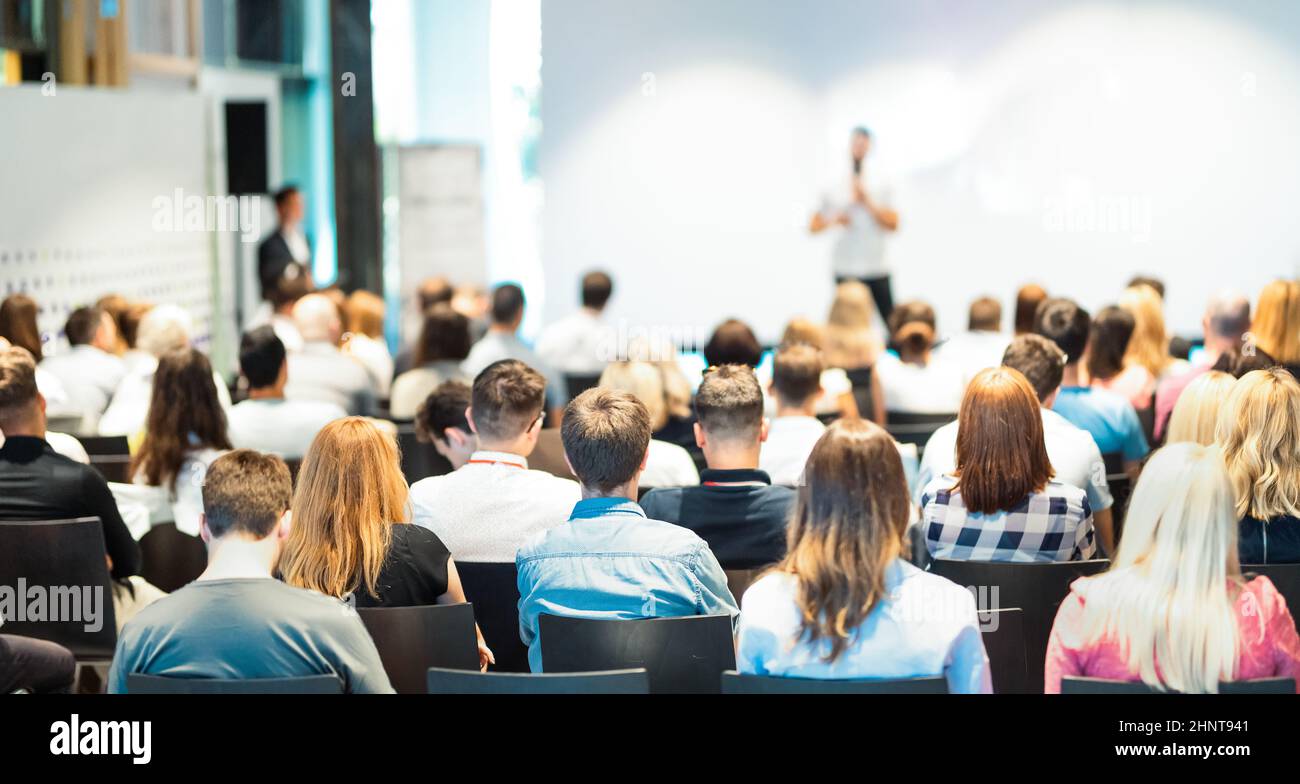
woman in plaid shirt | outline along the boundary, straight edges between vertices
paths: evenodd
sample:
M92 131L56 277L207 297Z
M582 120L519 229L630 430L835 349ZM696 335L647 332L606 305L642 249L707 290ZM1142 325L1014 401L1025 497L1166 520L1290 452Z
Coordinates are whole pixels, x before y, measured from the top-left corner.
M1096 553L1092 514L1085 490L1051 480L1054 473L1047 454L1038 399L1025 377L1017 370L1003 367L982 370L969 384L960 409L955 474L936 477L922 492L922 521L931 557L961 560L1037 562L1089 559Z

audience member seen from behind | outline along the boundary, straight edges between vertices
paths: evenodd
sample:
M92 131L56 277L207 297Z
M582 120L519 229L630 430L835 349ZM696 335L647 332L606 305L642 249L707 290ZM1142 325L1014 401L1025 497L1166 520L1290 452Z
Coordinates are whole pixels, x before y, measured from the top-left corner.
M83 416L82 430L92 432L126 372L125 364L114 352L118 338L115 322L108 313L97 307L82 307L73 311L65 323L64 332L69 344L69 350L53 356L48 356L41 362L40 367L57 378L68 395L69 409Z
M524 318L526 302L523 290L517 284L503 284L493 289L490 312L490 323L487 333L473 345L462 366L467 376L475 377L494 362L506 359L518 360L535 369L543 376L548 386L547 393L548 409L558 408L561 397L560 386L563 380L517 335Z
M846 281L837 285L826 323L824 351L828 368L842 370L848 377L859 379L855 383L859 386L869 385L871 389L871 410L859 410L860 414L879 422L884 422L885 410L884 392L877 374L878 361L884 353L884 342L877 329L874 301L868 288L859 281Z
M407 487L395 441L365 418L351 417L328 424L316 437L301 467L293 502L293 524L278 566L286 583L347 600L360 607L405 607L465 603L465 595L450 552L433 532L408 523ZM480 666L484 669L494 658L479 635Z
M645 465L651 433L649 415L643 404L629 394L595 387L574 398L566 407L561 427L566 459L582 485L582 498L567 521L534 536L518 550L517 558L521 640L528 646L530 667L535 673L543 670L539 636L539 618L542 613L574 617L617 619L724 614L734 618L739 612L717 560L701 538L685 528L648 518L636 501L639 475Z
M602 271L592 271L582 276L580 292L581 305L578 310L546 327L539 336L536 347L537 354L546 365L559 373L592 375L599 374L611 357L605 355L609 349L605 348L607 328L601 318L613 292L613 282L609 274Z
M958 560L1039 562L1091 559L1096 551L1092 512L1085 490L1052 480L1053 470L1046 449L1038 399L1022 373L1006 367L982 371L972 380L961 405L954 474L936 477L921 493L922 521L930 556Z
M471 404L471 388L462 381L446 381L439 385L416 410L415 425L418 438L421 442L431 444L437 453L447 459L454 471L463 467L478 448L478 440L469 424L466 413Z
M1108 390L1125 397L1136 410L1150 408L1156 379L1145 366L1126 357L1135 326L1133 315L1122 308L1111 306L1103 308L1092 322L1085 362L1085 367L1092 387Z
M844 679L899 679L943 675L951 693L990 693L991 677L973 596L964 588L914 567L901 557L910 503L900 458L892 439L880 426L859 420L839 420L821 437L808 461L805 484L801 485L789 532L789 553L775 569L752 585L743 596L737 646L738 669L744 673L786 677Z
M969 307L967 331L954 335L935 348L934 355L939 360L960 366L964 386L976 373L987 368L999 366L1010 339L1001 329L1002 307L998 300L985 296L974 300Z
M1170 353L1170 339L1165 323L1163 309L1164 302L1160 292L1149 283L1140 283L1127 288L1121 295L1118 306L1131 314L1134 320L1134 327L1125 357L1125 366L1140 366L1146 369L1156 382L1184 371L1187 367L1186 361L1174 360Z
M1300 280L1277 280L1266 285L1259 296L1255 317L1250 330L1252 338L1251 346L1273 357L1276 362L1286 368L1294 375L1300 374L1300 326Z
M289 353L288 380L285 393L288 400L307 400L330 403L343 409L350 415L369 415L374 411L376 398L373 380L363 364L345 353L338 347L342 334L342 323L338 307L325 293L313 293L299 299L293 310L294 320L304 341L302 351Z
M1204 445L1216 444L1217 422L1236 381L1231 375L1217 371L1210 371L1200 374L1182 391L1174 408L1167 427L1167 443L1189 442Z
M1242 347L1250 327L1251 311L1249 299L1231 290L1215 293L1208 304L1202 320L1203 349L1184 373L1170 374L1156 388L1154 436L1157 442L1164 440L1169 419L1181 394L1194 380L1214 367L1221 357Z
M220 457L210 466L203 489L202 537L208 546L208 568L193 582L150 606L121 631L109 676L109 692L126 693L129 673L190 678L262 679L333 675L340 679L346 693L393 693L375 646L355 610L334 597L291 586L273 576L283 544L290 534L291 481L287 467L280 458L242 449Z
M936 341L935 315L932 307L925 303L909 302L896 308L891 319L891 335L898 352L897 359L891 354L885 355L877 365L878 375L883 388L886 410L891 413L914 414L950 414L958 410L964 385L961 366L939 359L932 354Z
M455 380L470 381L461 366L471 349L471 342L468 319L447 305L440 303L426 312L419 338L412 355L413 368L400 375L393 383L389 414L397 421L414 419L418 407L436 387L447 381Z
M668 419L662 375L655 366L641 362L621 362L608 365L601 376L598 384L602 387L629 392L638 398L650 414L652 431L658 431L667 425ZM700 483L700 475L689 452L681 446L652 438L646 467L639 481L639 486L649 488L694 486Z
M1026 284L1017 291L1013 329L1014 336L1034 333L1036 329L1037 312L1040 305L1048 299L1048 294L1041 286L1034 284Z
M1236 514L1240 521L1239 540L1240 562L1245 564L1300 563L1300 384L1286 369L1274 368L1248 373L1235 383L1220 413L1216 428L1216 441L1222 448L1235 493Z
M361 363L370 375L375 387L376 395L381 398L388 398L391 383L394 377L394 361L388 349L384 333L386 307L383 298L372 292L357 289L345 299L343 308L346 320L346 332L343 343L344 352Z
M767 440L763 443L760 458L760 468L767 473L774 484L794 487L800 483L805 463L815 444L825 432L826 427L815 415L816 401L824 394L820 381L823 369L821 354L810 345L784 345L775 356L769 394L776 402L776 415L769 423Z
M1300 677L1300 640L1285 600L1266 576L1244 581L1237 557L1237 527L1233 488L1217 447L1181 442L1161 449L1150 459L1136 485L1128 506L1124 535L1110 569L1102 575L1076 580L1058 611L1049 642L1045 672L1045 692L1059 693L1063 676L1090 677L1139 682L1164 690L1193 693L1217 693L1224 682L1273 677Z
M818 380L822 392L812 401L813 415L835 415L851 418L860 414L852 383L845 369L835 367L824 367ZM824 357L826 341L824 327L803 318L796 318L788 322L782 335L780 348L798 345L810 347ZM771 389L775 365L763 365L756 371L765 395L765 412L770 416L776 415L777 403ZM883 413L883 397L878 393L879 385L870 385L873 391L872 399L873 405L865 413L874 417L877 401Z

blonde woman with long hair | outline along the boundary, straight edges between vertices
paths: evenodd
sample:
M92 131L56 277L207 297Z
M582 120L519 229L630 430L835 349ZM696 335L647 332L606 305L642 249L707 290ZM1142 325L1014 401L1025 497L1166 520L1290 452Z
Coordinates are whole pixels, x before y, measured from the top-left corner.
M1216 430L1216 441L1222 448L1235 493L1235 513L1240 522L1240 562L1250 564L1279 563L1300 563L1300 383L1282 367L1249 372L1236 382L1220 414Z
M1232 375L1217 371L1207 371L1199 376L1184 389L1173 409L1167 428L1167 443L1189 442L1206 445L1215 444L1217 422L1221 412L1236 382Z
M1294 373L1300 371L1300 280L1277 280L1264 287L1260 295L1251 331L1256 346Z
M351 595L359 607L393 607L464 603L466 599L458 573L446 547L432 531L409 523L408 486L401 472L396 441L365 418L349 417L329 423L317 434L300 468L293 500L293 522L278 566L285 583L340 598ZM480 665L485 669L495 659L479 634Z
M828 365L821 374L820 382L823 392L815 404L816 414L838 414L842 417L850 418L859 416L860 412L854 393L853 384L844 368ZM788 322L782 335L780 349L804 344L814 349L826 360L826 328L806 318L798 317ZM864 413L874 421L884 421L884 399L878 384L871 384L872 409ZM760 383L765 390L768 416L774 416L776 411L776 400L768 393L772 378L772 369L765 366L760 374Z
M652 432L662 431L669 422L668 404L661 370L648 362L618 362L608 365L600 377L599 386L629 392L642 402L650 415ZM698 469L690 453L680 445L653 438L649 444L648 457L640 479L641 485L648 488L694 486L700 483Z
M1175 361L1169 352L1170 339L1166 327L1163 311L1163 301L1159 293L1148 284L1139 284L1130 287L1124 291L1119 300L1119 307L1131 314L1134 320L1134 326L1123 360L1125 366L1138 365L1146 369L1157 381L1175 366Z
M1218 447L1181 443L1160 449L1147 464L1130 499L1124 534L1111 568L1102 575L1076 580L1058 612L1050 638L1045 668L1045 692L1058 693L1064 676L1082 676L1142 682L1163 689L1193 693L1216 693L1221 682L1269 677L1296 677L1300 672L1300 639L1283 597L1265 576L1245 582L1238 564L1233 490Z
M988 693L991 689L989 664L979 630L974 597L964 588L914 567L900 556L911 503L898 452L891 437L879 426L863 420L838 420L816 444L808 460L788 532L788 556L744 593L738 631L738 669L744 673L805 678L850 679L945 676L951 693Z
M848 371L873 367L884 349L884 344L875 327L875 310L872 297L867 286L858 281L844 281L837 286L827 320L824 349L828 366Z

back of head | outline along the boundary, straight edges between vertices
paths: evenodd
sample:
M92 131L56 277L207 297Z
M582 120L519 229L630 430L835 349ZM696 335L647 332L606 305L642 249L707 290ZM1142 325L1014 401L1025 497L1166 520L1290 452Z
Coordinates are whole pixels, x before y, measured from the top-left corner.
M141 318L137 332L136 347L156 357L160 357L169 352L187 348L190 344L193 327L193 322L187 311L177 305L165 304L152 307Z
M1280 363L1288 365L1300 364L1300 317L1300 282L1293 280L1276 280L1265 286L1260 295L1251 331L1256 345Z
M1099 311L1092 323L1087 353L1087 367L1090 378L1107 381L1122 372L1125 366L1125 357L1135 329L1135 320L1132 314L1120 307L1108 306Z
M136 349L138 345L138 338L140 326L144 318L154 307L153 303L143 302L137 302L130 305L120 318L120 329L123 340L129 349Z
M522 319L525 306L525 296L521 287L512 283L499 285L493 290L490 310L492 323L499 326L516 326Z
M255 390L273 387L277 382L286 359L286 349L272 327L267 324L249 331L241 338L239 360L241 372L247 380L250 388Z
M968 386L960 408L956 454L958 483L955 489L960 493L965 507L972 512L991 514L1012 509L1031 493L1041 491L1054 473L1046 451L1039 400L1026 378L1016 370L1006 367L986 369L977 374Z
M1267 520L1284 515L1300 517L1300 383L1286 370L1279 368L1249 372L1235 383L1220 414L1216 427L1216 440L1221 447L1236 492L1237 514Z
M504 441L512 440L522 435L531 427L543 410L545 402L545 377L521 361L506 358L491 364L474 379L471 395L471 403L473 423L481 438Z
M65 334L71 346L92 345L95 341L101 329L105 328L105 311L95 306L87 306L75 309L69 316L65 324Z
M764 401L761 387L752 369L745 365L732 364L716 367L706 373L696 393L695 406L698 422L710 439L739 444L758 443L764 414Z
M1002 308L1000 301L986 296L975 300L970 306L968 324L968 330L974 332L997 332L1001 330Z
M649 414L642 403L629 393L597 387L583 392L566 406L561 426L561 435L566 456L580 483L589 491L606 494L626 485L637 477L646 455L651 435Z
M1205 316L1206 339L1214 338L1225 344L1236 346L1240 344L1244 335L1251 329L1251 302L1243 295L1230 291L1222 291L1213 296L1208 303Z
M276 312L287 312L303 297L312 292L313 284L310 277L298 263L291 263L285 267L278 277L272 282L266 296Z
M1143 284L1128 288L1121 294L1119 305L1133 316L1134 327L1125 358L1128 362L1140 365L1157 377L1174 361L1169 351L1169 337L1166 329L1163 312L1163 300L1158 292L1149 285Z
M455 428L469 433L469 427L465 414L471 403L471 387L458 379L441 383L418 407L415 419L415 425L418 438L423 442L446 441L445 431L450 428Z
M841 419L832 424L814 447L808 459L788 532L788 554L777 569L793 574L797 580L802 633L812 643L830 639L832 662L849 646L853 634L886 593L885 578L888 567L899 554L909 514L910 499L900 456L892 438L879 426L862 419Z
M464 360L469 354L472 344L469 321L467 317L453 309L449 304L436 304L426 311L419 338L413 356L413 362L417 367L435 362L450 360L457 361Z
M789 321L782 333L781 346L806 345L818 350L825 349L825 328L805 318L796 318Z
M0 336L8 340L14 346L26 349L38 363L43 359L42 341L37 321L39 308L35 300L24 294L14 294L5 298L0 304Z
M736 319L728 319L717 327L703 349L705 360L711 366L738 364L756 368L762 358L762 347L751 328L743 322Z
M1132 288L1144 286L1149 288L1162 300L1166 297L1166 288L1163 281L1157 278L1149 276L1139 275L1134 277L1127 283L1126 288Z
M1204 445L1215 444L1217 420L1237 379L1226 373L1210 371L1201 375L1189 384L1180 394L1169 419L1166 439L1167 443L1189 442Z
M805 344L795 344L782 347L775 356L772 377L772 387L779 401L784 404L792 406L802 406L821 390L820 380L825 367L821 354L815 347Z
M168 352L160 358L153 379L149 409L146 420L145 437L132 463L131 475L141 472L149 486L173 486L180 479L179 473L189 452L196 448L230 449L225 411L215 384L211 365L207 357L196 349L188 347Z
M1065 353L1053 342L1039 335L1031 334L1023 334L1013 339L1004 353L1002 360L1002 365L1020 372L1030 384L1039 400L1042 404L1061 386L1066 359Z
M913 300L898 305L889 316L888 324L891 334L895 335L909 324L918 323L929 327L931 334L937 333L937 319L933 307L927 303L917 300Z
M255 540L265 539L274 533L282 515L291 507L292 481L286 464L279 457L241 448L221 456L208 466L201 491L207 528L213 538L236 535Z
M592 271L583 276L581 284L581 301L583 306L598 311L603 310L611 297L613 290L613 282L611 277L603 271Z
M445 277L438 276L425 279L420 285L417 295L420 311L424 312L438 304L450 304L454 293L454 289Z
M31 424L37 413L38 391L35 378L36 363L30 352L19 346L0 347L0 432Z
M920 361L935 345L936 337L933 326L923 321L910 321L899 326L893 333L893 338L900 358L905 361Z
M382 338L383 334L386 307L383 298L367 290L355 290L345 301L344 310L347 320L347 331L355 335L362 335L375 339Z
M1233 491L1218 447L1178 442L1155 452L1146 464L1129 501L1124 532L1110 572L1089 582L1083 622L1084 638L1090 641L1109 636L1125 645L1129 667L1138 672L1144 682L1186 692L1216 692L1219 681L1233 679L1237 663L1237 625L1228 583L1239 578L1237 559L1237 520L1233 511Z
M1017 293L1014 320L1014 331L1016 335L1032 333L1036 330L1038 308L1049 298L1045 289L1035 284L1027 284L1019 289Z
M1068 364L1074 364L1081 360L1087 346L1092 321L1087 311L1071 300L1060 298L1046 300L1039 306L1035 319L1034 332L1054 342L1066 355Z
M326 294L312 293L298 299L293 309L293 319L300 334L305 342L320 342L335 343L341 334L341 322L337 305Z
M646 408L650 418L652 431L658 431L667 424L669 417L666 395L662 372L659 367L648 362L630 361L612 363L606 366L599 379L598 386L614 390L629 392L637 398Z
M394 438L363 417L349 417L328 423L317 435L306 453L299 473L293 501L293 526L279 563L284 582L339 597L362 588L376 596L377 581L392 540L391 524L406 522L407 486L401 471L399 454Z
M838 285L827 323L825 339L826 360L830 366L846 369L855 369L872 365L883 346L874 328L874 304L869 289L859 281L847 281Z
M846 329L871 329L874 313L874 302L867 286L859 281L852 280L843 282L837 285L827 321L828 326Z

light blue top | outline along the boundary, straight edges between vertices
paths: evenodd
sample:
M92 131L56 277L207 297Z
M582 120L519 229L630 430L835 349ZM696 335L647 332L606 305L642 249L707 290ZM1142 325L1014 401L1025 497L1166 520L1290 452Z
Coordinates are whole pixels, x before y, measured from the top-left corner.
M639 505L627 498L591 498L578 501L568 521L531 537L519 550L516 559L518 573L520 632L522 641L529 647L530 670L543 671L537 623L541 614L600 619L630 619L725 614L735 617L739 611L720 565L704 540L688 529L665 522L649 519Z
M797 579L790 573L771 573L755 582L744 594L738 641L738 668L741 673L775 676L826 679L896 679L945 675L951 693L990 693L991 685L990 667L981 636L974 597L970 591L946 579L921 570L899 559L887 569L885 583L887 598L876 605L853 634L850 644L832 664L826 661L832 642L824 639L814 645L800 638L801 611L796 603Z
M1120 453L1126 461L1138 461L1145 457L1150 450L1140 422L1132 405L1126 398L1107 390L1088 387L1061 387L1052 409L1074 425L1090 433L1102 455Z

